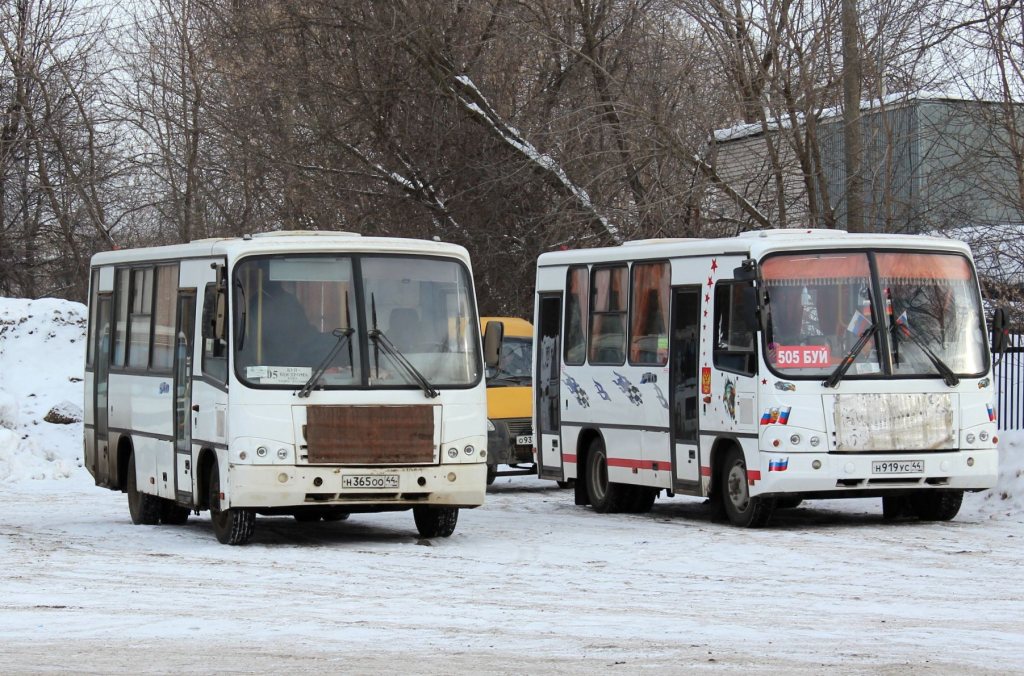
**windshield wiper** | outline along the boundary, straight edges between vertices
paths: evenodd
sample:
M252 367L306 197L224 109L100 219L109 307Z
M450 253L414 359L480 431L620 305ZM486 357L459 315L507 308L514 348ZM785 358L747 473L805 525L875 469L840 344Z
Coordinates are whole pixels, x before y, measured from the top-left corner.
M368 336L374 343L378 347L405 371L407 375L421 387L428 398L437 398L440 393L427 379L401 352L386 336L381 330L375 328L368 331Z
M333 330L332 335L336 337L337 341L327 356L317 367L304 385L296 394L299 398L309 397L311 392L322 377L333 360L348 341L350 337L354 332L354 328L344 328L346 329L338 328Z
M899 330L916 345L921 349L938 372L946 385L951 387L959 384L960 380L953 370L937 355L912 331L907 323L898 319L893 325L893 333L894 337Z
M877 324L873 323L860 335L861 336L837 367L823 383L824 387L835 388L852 365L860 352L877 330Z

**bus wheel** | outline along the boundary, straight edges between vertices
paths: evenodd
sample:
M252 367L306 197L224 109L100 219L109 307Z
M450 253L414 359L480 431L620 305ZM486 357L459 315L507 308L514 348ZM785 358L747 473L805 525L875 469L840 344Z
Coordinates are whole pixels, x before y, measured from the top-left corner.
M454 531L458 520L459 508L455 507L445 507L415 506L413 510L414 520L420 535L425 538L444 537L449 537Z
M736 526L753 528L762 527L769 521L775 505L773 500L750 496L749 492L747 468L742 450L732 446L727 453L719 475L721 483L720 493L728 519Z
M486 472L486 484L489 486L493 484L497 476L497 465L488 464Z
M628 487L609 481L605 444L602 439L596 438L590 443L586 463L586 485L591 504L594 510L599 513L610 513L622 511Z
M161 512L161 499L155 496L139 492L137 486L136 466L133 452L129 459L127 474L127 493L129 509L132 522L137 525L155 525L159 523Z
M237 508L221 509L220 498L220 485L218 465L215 461L212 466L209 487L209 504L214 533L221 544L240 545L247 543L253 534L255 522L255 512L249 509Z
M161 523L171 525L182 525L186 523L189 517L191 509L180 506L171 500L165 499L161 501L161 515L160 517Z
M962 490L927 490L910 496L910 506L913 514L922 520L931 521L949 521L956 516L961 506L964 494Z

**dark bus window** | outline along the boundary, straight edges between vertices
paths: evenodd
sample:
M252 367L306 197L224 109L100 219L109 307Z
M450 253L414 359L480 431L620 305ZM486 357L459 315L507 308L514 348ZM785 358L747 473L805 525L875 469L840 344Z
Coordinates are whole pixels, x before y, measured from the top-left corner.
M714 335L714 344L713 357L715 366L721 369L747 375L753 375L756 371L756 296L752 281L751 282L720 283L715 286Z
M575 266L570 268L568 273L565 317L565 349L564 362L569 365L581 365L585 362L586 352L586 323L589 310L589 272L587 266Z

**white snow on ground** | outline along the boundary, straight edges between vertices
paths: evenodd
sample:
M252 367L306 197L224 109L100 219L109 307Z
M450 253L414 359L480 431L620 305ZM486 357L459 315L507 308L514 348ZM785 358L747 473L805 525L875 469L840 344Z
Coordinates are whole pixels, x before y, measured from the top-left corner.
M84 305L55 299L29 300L0 298L0 484L28 479L67 478L75 468L82 467L82 424L54 425L44 422L43 418L52 407L61 406L80 411L83 394L82 382L87 311Z
M0 392L0 412L17 408L13 423L0 428L0 673L281 673L316 670L322 673L748 673L1024 673L1024 584L1020 584L1024 545L1024 433L1001 434L1002 476L996 489L967 496L959 517L945 524L882 520L879 500L813 501L779 514L766 530L740 530L715 520L702 500L661 498L648 515L600 515L573 504L572 492L531 477L498 478L482 508L462 512L457 530L449 539L419 540L409 512L358 515L339 523L300 524L287 517L259 517L254 541L242 548L218 545L204 513L182 526L132 526L124 495L96 487L80 463L82 424L52 425L41 420L53 405L81 400L83 306L53 301L0 301Z

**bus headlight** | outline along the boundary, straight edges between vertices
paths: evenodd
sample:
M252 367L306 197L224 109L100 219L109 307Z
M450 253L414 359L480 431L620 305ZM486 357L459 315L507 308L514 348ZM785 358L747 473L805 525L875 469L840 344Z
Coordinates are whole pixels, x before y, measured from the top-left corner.
M487 419L487 431L492 432L496 431L496 430L495 426L491 420L492 419Z
M817 436L813 436L809 439L809 443L811 447L815 447L816 448L820 443L820 438Z
M793 433L789 440L792 446L797 446L801 443L801 438L799 434Z
M987 431L983 431L979 433L979 438L982 442L986 442L988 441L990 436L988 432Z
M450 458L454 459L458 457L458 449L453 447L447 450L447 453Z
M976 438L974 433L967 433L966 438L965 436L966 441L969 445L974 443Z
M286 459L288 455L288 451L284 448L280 448L277 452L277 456L279 460L284 460Z
M259 446L256 450L256 455L261 458L267 457L268 451L267 446Z
M464 453L468 456L472 455L475 451L475 450L474 446L470 445L466 445L464 449Z

